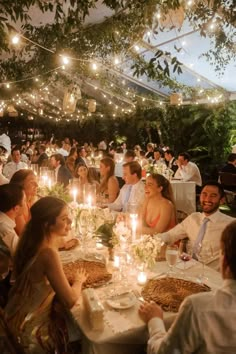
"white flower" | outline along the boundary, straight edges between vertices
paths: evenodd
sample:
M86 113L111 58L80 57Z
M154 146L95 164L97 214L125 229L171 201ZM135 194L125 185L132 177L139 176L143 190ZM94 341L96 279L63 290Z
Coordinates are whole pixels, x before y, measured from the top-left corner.
M148 235L144 235L140 238L142 239L136 243L132 248L134 256L136 259L143 263L147 263L148 266L152 266L155 262L157 257L160 252L162 244L162 243L161 239L154 239L152 236Z

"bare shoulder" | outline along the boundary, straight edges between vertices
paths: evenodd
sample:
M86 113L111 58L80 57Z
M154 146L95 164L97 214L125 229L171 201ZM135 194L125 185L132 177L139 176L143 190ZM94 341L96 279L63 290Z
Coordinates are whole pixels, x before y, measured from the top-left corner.
M45 248L40 251L38 259L44 264L47 265L49 265L55 262L58 262L59 258L59 254L58 253L55 249L51 248L47 247L49 248Z
M173 203L169 200L165 198L163 198L161 202L162 207L166 209L171 210L174 208Z

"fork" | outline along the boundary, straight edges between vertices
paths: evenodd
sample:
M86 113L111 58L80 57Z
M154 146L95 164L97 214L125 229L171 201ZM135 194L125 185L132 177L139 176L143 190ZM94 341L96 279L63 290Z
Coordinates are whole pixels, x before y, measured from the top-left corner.
M146 302L144 298L143 299L143 295L142 297L140 293L137 289L134 289L132 290L137 299L141 302L144 303Z

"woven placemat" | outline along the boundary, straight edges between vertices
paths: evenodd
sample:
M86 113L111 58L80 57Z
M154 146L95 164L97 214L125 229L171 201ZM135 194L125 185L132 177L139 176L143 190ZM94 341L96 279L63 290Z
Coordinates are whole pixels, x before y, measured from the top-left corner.
M142 291L142 295L146 301L153 301L160 305L164 311L178 312L179 307L183 300L188 296L196 293L209 291L211 290L207 285L203 284L198 284L187 280L168 277L164 278L158 279L153 279L149 280L145 286Z
M86 272L88 273L88 277L83 287L95 287L104 284L109 281L112 277L112 275L107 271L106 266L104 263L95 261L75 260L77 261L67 263L63 265L63 268L66 276L71 285L72 284L73 284L77 269L81 267L85 268Z

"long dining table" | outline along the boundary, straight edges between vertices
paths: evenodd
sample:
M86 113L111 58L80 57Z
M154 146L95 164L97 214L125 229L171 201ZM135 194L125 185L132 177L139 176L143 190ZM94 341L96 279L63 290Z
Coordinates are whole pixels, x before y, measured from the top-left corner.
M195 182L187 181L187 182L180 180L176 180L172 179L171 182L174 198L176 205L176 210L182 211L189 215L189 214L196 211L196 186Z
M142 287L137 282L137 275L132 267L123 274L123 278L119 281L112 280L106 284L93 290L104 308L104 317L103 322L104 328L101 330L93 330L90 325L88 313L82 296L70 311L74 321L79 327L82 332L82 348L84 354L134 354L141 353L147 342L148 338L147 328L145 324L139 316L138 311L141 302L138 296L133 306L129 308L120 310L115 310L108 305L107 301L114 292L119 293L128 291L141 294ZM220 287L222 283L221 274L205 265L205 274L208 279L206 283L213 291ZM166 261L157 262L148 275L148 279L156 279L167 276L168 267ZM194 260L191 266L190 262L185 269L185 278L196 282L202 269L202 264ZM177 313L169 312L164 312L164 322L167 328L171 325ZM183 263L177 263L175 270L175 277L183 277ZM108 270L111 265L108 263Z

